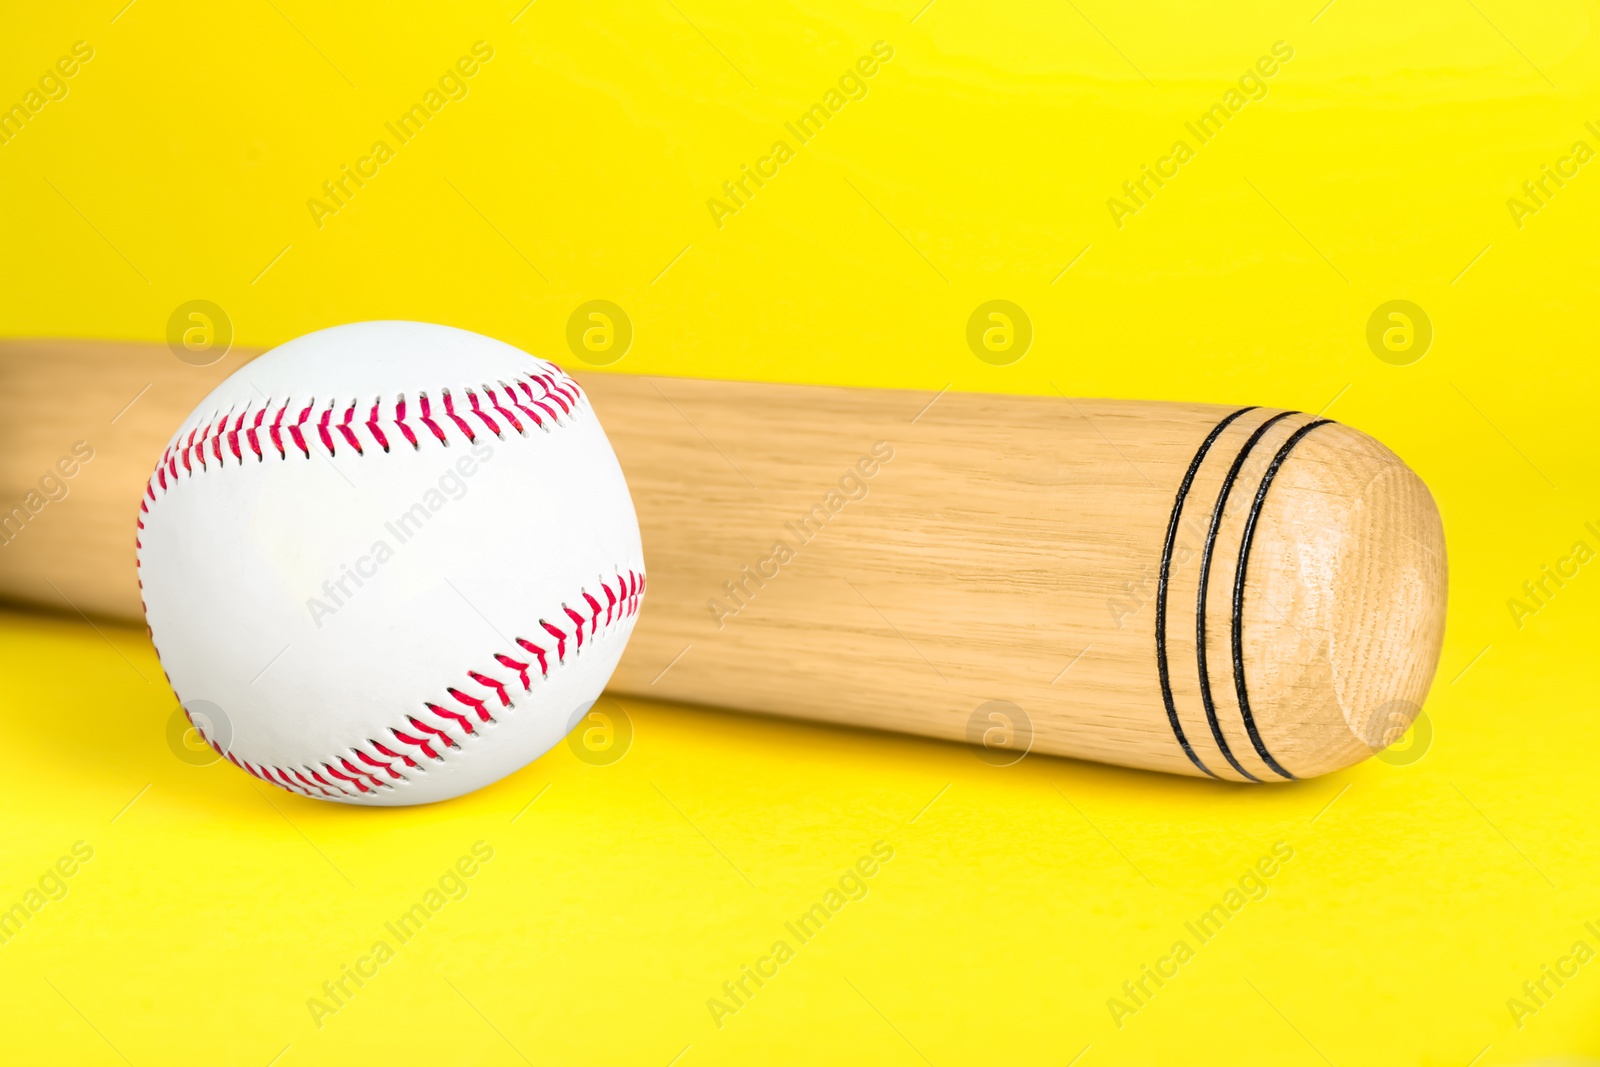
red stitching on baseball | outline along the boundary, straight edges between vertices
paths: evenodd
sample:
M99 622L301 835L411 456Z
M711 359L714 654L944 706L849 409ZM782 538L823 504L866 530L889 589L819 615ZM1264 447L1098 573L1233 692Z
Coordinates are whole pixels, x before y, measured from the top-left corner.
M205 444L212 423L208 422L198 430L199 438L193 445L194 456L199 463L203 472L206 468L205 449Z
M350 425L355 413L356 402L352 400L346 411L342 421L337 427L345 439L356 451L358 455L364 455L364 452Z
M503 439L503 434L495 422L491 419L489 415L481 410L480 399L477 393L469 388L465 390L472 414L476 415L488 428L496 438Z
M576 650L581 651L583 644L584 633L583 632L584 621L582 616L563 603L562 608L565 614L575 623L576 643Z
M531 693L530 665L503 653L493 653L494 661L518 674L514 683L475 669L466 670L466 677L486 691L485 697L475 696L459 686L445 686L445 693L478 716L476 725L469 714L456 711L436 701L423 701L423 707L446 725L432 727L412 714L405 717L405 723L416 735L391 726L390 733L403 744L420 750L427 758L444 762L443 752L460 748L466 739L480 736L482 726L499 722L488 712L488 699L498 698L503 708L515 707L508 690L514 684ZM372 771L356 765L348 755L333 756L316 766L304 766L309 778L299 770L253 765L221 750L213 741L213 747L250 774L293 792L311 796L358 799L395 787L379 773L406 784L411 780L392 763L376 758L357 745L347 751ZM631 571L615 576L624 597L618 601L606 581L601 582L617 609L606 618L606 626L635 612L643 589L643 576ZM426 768L409 756L370 738L366 743L382 755L420 772ZM541 622L545 629L558 635L557 664L565 663L565 635L549 624ZM538 654L544 676L545 652L520 637L517 644ZM582 589L578 595L596 609L598 621L598 599ZM452 724L462 732L461 738L453 737L448 728ZM578 616L578 632L581 637L582 619Z
M392 758L400 759L409 767L420 770L423 768L409 756L392 751L382 744L376 741L369 741L379 752Z
M330 456L335 456L334 445L329 430L329 425L334 403L330 402L329 406L323 410L317 425L320 440Z
M377 760L360 749L352 749L359 760L371 766L383 768L392 778L404 780L402 776L388 762ZM375 745L375 742L368 742Z
M483 686L494 690L503 708L512 706L511 701L506 691L505 683L476 671L469 670L468 675L473 681ZM482 721L491 721L491 715L486 709L485 701L470 696L454 688L447 689L453 698L474 709Z
M582 388L577 381L570 376L561 366L551 361L545 360L543 365L554 373L563 388L570 390L575 401L584 395Z
M330 764L324 763L322 768L327 770L329 774L341 780L352 782L363 794L371 791L359 780L342 774Z
M565 414L569 411L569 404L575 403L575 399L569 396L555 384L549 376L530 373L530 377L539 382L544 389L546 396L555 401Z
M281 769L265 767L269 779L274 784L291 791L305 792L300 786L287 778Z
M548 677L548 668L545 649L535 645L523 638L515 638L515 643L526 651L532 652L537 657L540 667L541 675Z
M248 410L240 412L232 429L227 434L229 447L236 460L242 462L242 455L238 441L238 437Z
M496 653L494 657L501 665L517 671L519 676L518 681L525 691L531 687L528 673L529 664L518 661L502 653Z
M491 386L484 384L482 388L490 403L497 413L511 425L519 435L525 435L526 431L520 421L506 408L502 405L495 391Z
M449 442L443 431L432 418L429 398L426 393L419 393L420 420L429 428L440 442L448 446Z
M541 627L557 639L557 650L556 654L558 663L564 662L565 656L566 636L564 632L556 628L546 621L544 619L539 620Z
M264 458L258 440L258 432L268 409L264 407L257 411L253 424L246 432L247 442L259 461Z
M426 707L435 714L455 721L468 735L472 735L474 731L472 724L464 715L449 710L430 702L424 702Z
M476 436L470 426L455 410L454 399L449 389L441 389L442 399L446 414L465 435L470 443L476 443Z
M503 381L500 384L505 391L511 403L515 407L532 421L537 428L544 428L543 421L538 414L527 407L517 398L515 387Z
M281 425L289 403L285 401L284 405L279 408L269 429L269 436L272 443L279 453L281 458L286 459L287 455L281 439Z
M378 416L381 399L375 399L366 426L369 431L377 441L384 452L389 452L389 444L378 423ZM401 405L403 411L403 399Z
M444 741L446 748L458 747L455 741L444 731L423 723L414 716L407 716L407 721L414 727L426 733L434 734Z
M420 450L420 444L414 432L404 422L406 411L406 400L402 393L397 400L395 421L402 434L414 450Z
M281 769L267 768L275 784L287 790L301 794L305 794L306 790L298 784L289 779Z
M283 789L296 795L311 795L307 789L287 777L281 769L262 766L261 770L265 772L265 780Z
M306 790L291 780L285 780L284 772L280 769L263 766L259 768L265 773L265 780L289 791L299 794L306 794Z
M363 776L374 785L384 788L394 788L369 772L363 771L352 764L348 758L341 757L340 762L343 767L352 774L357 776L358 782Z
M301 428L309 417L314 405L314 400L308 401L307 405L300 415L297 421L289 426L290 437L295 446L301 450L305 458L310 458L310 451L306 444Z
M424 754L435 760L442 759L433 750L426 741L408 736L397 729L390 728L395 737L404 743L421 748Z
M213 464L225 466L224 448L242 463L246 446L260 461L268 454L261 440L261 430L281 459L287 459L291 446L310 459L312 432L329 456L336 456L340 440L361 455L367 454L360 434L363 429L385 453L391 449L384 423L391 420L399 434L418 451L422 442L407 420L420 417L408 409L408 399L402 392L387 403L377 396L363 421L356 412L365 403L355 398L346 403L340 418L338 399L326 400L320 410L314 396L300 406L287 397L276 404L268 397L225 412L213 412L208 420L191 427L165 448L160 466L167 470L168 480L160 489L171 492L180 464L192 476L196 461L203 472ZM554 364L538 360L533 370L519 372L512 379L463 388L467 408L457 408L455 391L444 387L436 393L443 410L438 412L426 391L416 394L421 422L439 443L448 447L456 431L470 444L478 442L477 423L503 441L506 426L525 436L529 424L547 430L573 415L583 395L581 387Z
M517 383L522 389L529 402L544 411L553 421L558 420L557 414L539 398L534 396L531 386L525 381L519 381Z
M575 380L566 375L557 368L557 372L560 376L559 378L553 375L549 376L553 383L553 387L567 396L575 407L582 397L582 391Z
M311 782L298 772L294 775L302 781L307 783L308 788L315 790L323 796L333 799L343 795L342 791L337 793Z

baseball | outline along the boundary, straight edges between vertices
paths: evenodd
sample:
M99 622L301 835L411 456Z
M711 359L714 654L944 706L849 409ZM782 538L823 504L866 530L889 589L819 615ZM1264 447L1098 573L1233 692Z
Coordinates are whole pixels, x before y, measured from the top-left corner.
M257 778L299 795L354 804L409 805L456 797L516 771L559 742L601 693L632 632L646 583L639 530L624 476L586 395L561 369L500 341L442 326L390 320L323 329L273 349L231 375L188 416L161 456L140 504L137 547L145 615L165 673L196 730L221 755Z

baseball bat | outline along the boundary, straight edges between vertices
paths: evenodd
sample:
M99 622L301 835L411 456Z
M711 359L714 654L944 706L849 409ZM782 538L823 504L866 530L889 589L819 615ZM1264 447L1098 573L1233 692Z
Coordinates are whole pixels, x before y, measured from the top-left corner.
M1262 407L799 386L588 373L579 375L620 459L638 510L651 586L640 621L610 687L616 693L967 741L989 762L1010 763L1030 751L1224 780L1282 782L1348 767L1399 738L1421 708L1440 657L1448 579L1442 525L1427 487L1397 456L1368 436L1323 417ZM185 366L161 345L53 340L0 342L0 596L68 611L139 621L131 531L139 494L168 436L202 395L252 354L237 351L212 367Z

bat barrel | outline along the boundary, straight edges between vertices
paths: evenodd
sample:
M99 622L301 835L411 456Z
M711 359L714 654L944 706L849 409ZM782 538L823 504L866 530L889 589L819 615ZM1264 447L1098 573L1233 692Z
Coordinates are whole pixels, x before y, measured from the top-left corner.
M1418 712L1438 660L1445 600L1445 551L1438 514L1424 485L1393 453L1358 431L1302 413L1166 403L949 394L937 399L902 392L592 376L586 380L630 480L654 577L651 601L613 683L621 691L973 742L994 763L1030 750L1233 781L1284 782L1348 766L1397 739Z

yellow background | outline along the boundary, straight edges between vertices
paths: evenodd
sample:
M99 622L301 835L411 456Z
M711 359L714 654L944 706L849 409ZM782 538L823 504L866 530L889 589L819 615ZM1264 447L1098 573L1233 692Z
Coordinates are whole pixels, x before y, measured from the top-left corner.
M0 907L10 907L77 840L95 855L0 954L0 1060L81 1064L616 1063L1150 1063L1498 1065L1600 1054L1600 962L1591 962L1519 1029L1506 1003L1600 921L1594 722L1600 567L1592 563L1519 628L1506 603L1581 538L1600 549L1593 353L1600 163L1591 163L1518 228L1506 201L1600 122L1593 4L1484 0L1180 3L735 4L712 0L328 6L292 0L215 4L111 0L13 9L0 36L0 105L16 101L79 39L95 56L0 152L0 335L162 339L173 308L199 297L224 307L242 345L264 346L337 322L383 317L445 321L566 360L566 318L589 298L616 301L637 333L617 371L868 385L1184 399L1322 409L1393 446L1434 489L1451 546L1451 607L1426 753L1294 785L1245 789L1037 757L995 769L954 745L628 702L636 737L620 763L590 767L565 747L469 798L416 810L349 809L277 794L227 766L190 767L173 756L163 733L174 703L143 633L17 613L0 618ZM479 839L496 855L419 936L319 1029L305 1004ZM706 1005L878 839L896 850L869 888L719 1029ZM1296 51L1253 102L1119 230L1105 204L1278 40ZM817 138L720 229L705 204L880 39L896 53ZM1119 1030L1106 1004L1278 840L1296 851L1253 902ZM496 57L320 230L305 204L480 39ZM993 297L1021 304L1037 331L1031 352L1010 367L981 363L964 344L968 313ZM1430 352L1408 367L1380 362L1364 341L1368 314L1391 298L1421 305L1437 332Z

